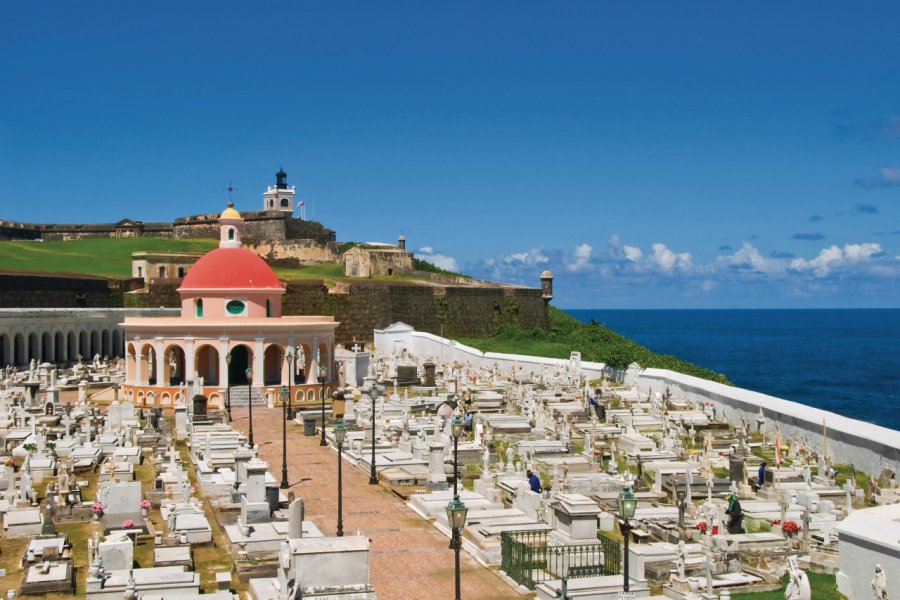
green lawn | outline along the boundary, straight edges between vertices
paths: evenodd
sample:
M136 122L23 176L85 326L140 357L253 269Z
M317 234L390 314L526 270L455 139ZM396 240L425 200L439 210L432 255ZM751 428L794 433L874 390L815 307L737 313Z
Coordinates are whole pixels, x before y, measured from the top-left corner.
M217 239L169 239L144 237L140 238L95 238L67 241L28 242L22 241L0 241L0 265L4 270L79 274L123 278L131 276L132 253L141 251L161 253L204 253L217 246Z
M836 581L835 576L831 575L815 573L810 571L806 571L809 580L811 591L811 597L815 600L845 600L845 597L838 593L836 586ZM782 585L779 589L767 592L750 593L742 594L732 594L732 600L783 600L785 590L787 586L787 579L785 578Z

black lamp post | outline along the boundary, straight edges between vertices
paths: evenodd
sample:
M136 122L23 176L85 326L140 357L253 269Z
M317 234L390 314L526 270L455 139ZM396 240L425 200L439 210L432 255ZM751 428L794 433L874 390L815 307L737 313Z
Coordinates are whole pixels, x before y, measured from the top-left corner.
M460 567L461 531L465 524L467 508L460 500L458 495L454 495L453 500L449 502L446 508L446 512L452 533L450 548L454 550L455 556L455 600L460 600L461 596Z
M253 370L251 366L248 366L245 371L247 376L248 388L248 399L249 421L249 444L251 448L254 447L252 405L252 380Z
M620 528L624 539L624 554L623 558L624 572L624 586L623 591L628 592L629 588L628 557L628 549L630 533L633 527L630 521L634 516L637 502L636 498L632 492L630 487L625 487L618 496L617 500L619 515L622 520L620 524Z
M232 419L231 411L230 394L230 366L232 358L230 352L225 354L226 366L226 402L227 418L230 423Z
M282 424L283 426L283 435L282 478L280 485L280 489L286 489L289 487L288 478L286 444L286 427L287 419L284 419ZM289 398L290 392L287 386L282 386L281 391L281 398L283 410L287 410L286 400Z
M337 534L338 538L343 536L342 507L342 449L346 432L342 418L335 424L334 431L334 436L338 451L338 503Z
M319 368L318 378L321 385L321 419L322 421L320 446L326 446L327 444L325 433L325 384L328 374L328 370L326 366L320 363Z
M453 488L454 497L458 496L458 440L462 433L463 427L463 420L457 415L453 417L451 424L451 432L453 440L454 479Z
M296 354L294 352L292 347L288 347L285 359L289 369L288 380L287 410L285 414L285 420L289 420L293 418L292 408L291 404L293 392L292 387L294 383ZM282 403L284 403L284 397L282 397Z
M371 399L371 421L372 429L370 474L369 485L375 485L378 483L376 474L375 459L375 408L377 395L378 391L377 384L373 381L370 388L369 395Z

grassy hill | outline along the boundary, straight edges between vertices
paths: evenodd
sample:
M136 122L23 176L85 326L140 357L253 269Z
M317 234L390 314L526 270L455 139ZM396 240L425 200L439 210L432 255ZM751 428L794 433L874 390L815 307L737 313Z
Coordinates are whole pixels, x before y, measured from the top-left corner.
M131 253L142 251L164 253L203 253L217 246L217 240L207 239L120 238L89 238L69 241L0 241L0 268L12 271L83 274L117 278L131 277Z
M488 338L474 338L460 339L462 343L484 351L511 353L558 358L568 358L571 351L580 351L583 360L603 362L613 367L622 368L633 362L638 362L642 367L667 369L730 385L726 376L669 355L661 355L601 325L583 323L559 309L549 307L550 331L534 330L526 331L511 325L503 325L495 336Z
M115 278L131 277L132 253L142 251L158 253L204 253L218 246L218 239L174 239L143 237L139 238L94 238L66 241L0 241L0 269L12 271L90 275ZM277 276L283 279L330 278L343 277L343 269L339 263L302 268L273 267Z

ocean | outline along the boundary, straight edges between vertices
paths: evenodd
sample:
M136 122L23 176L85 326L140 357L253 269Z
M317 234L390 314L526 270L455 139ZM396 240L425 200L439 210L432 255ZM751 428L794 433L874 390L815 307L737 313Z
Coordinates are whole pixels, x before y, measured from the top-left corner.
M584 323L593 320L659 353L670 354L724 374L736 386L794 401L900 431L900 309L839 309L699 310L566 310Z

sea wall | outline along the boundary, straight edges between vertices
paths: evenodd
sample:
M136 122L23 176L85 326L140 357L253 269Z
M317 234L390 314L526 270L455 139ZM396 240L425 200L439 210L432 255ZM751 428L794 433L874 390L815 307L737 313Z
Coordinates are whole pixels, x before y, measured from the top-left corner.
M738 423L742 417L753 424L761 408L766 419L769 439L773 438L776 424L784 441L794 439L821 453L824 448L823 423L827 430L828 453L838 463L850 463L868 473L878 475L884 467L900 472L900 432L791 401L744 389L725 385L662 369L644 369L639 375L637 383L642 392L664 392L668 389L674 394L701 403L712 402L730 423Z

